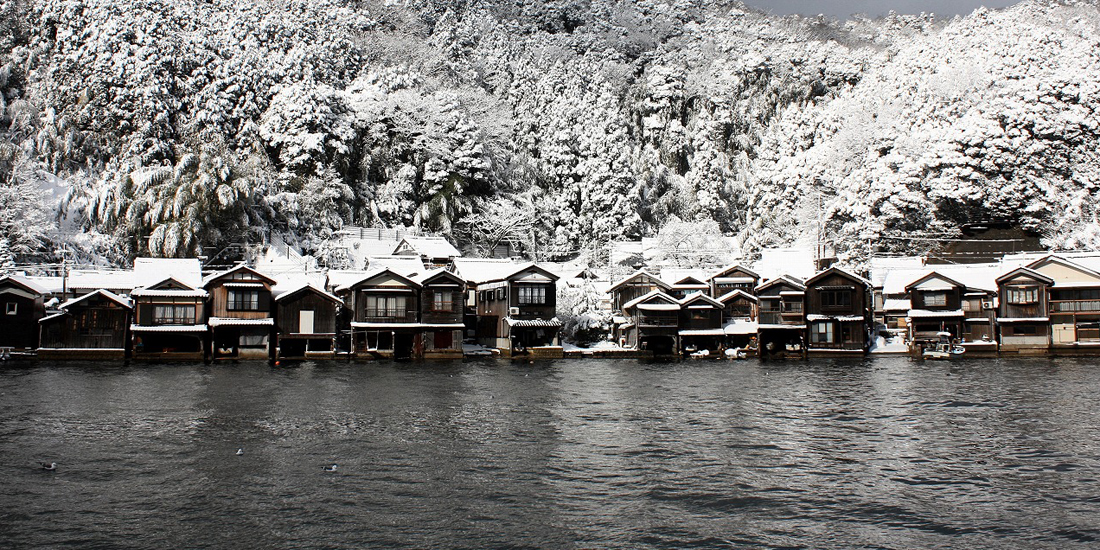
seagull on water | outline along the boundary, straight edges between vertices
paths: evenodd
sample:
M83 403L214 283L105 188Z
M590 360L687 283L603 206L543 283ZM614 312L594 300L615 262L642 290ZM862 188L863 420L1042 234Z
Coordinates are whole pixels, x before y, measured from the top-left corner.
M240 448L236 451L235 455L240 456L244 454L243 449L244 448Z
M326 466L322 469L327 472L333 472L337 471L337 463L336 465L335 463L330 466Z
M47 463L43 462L40 467L44 470L48 471L52 471L56 470L57 464L54 462Z

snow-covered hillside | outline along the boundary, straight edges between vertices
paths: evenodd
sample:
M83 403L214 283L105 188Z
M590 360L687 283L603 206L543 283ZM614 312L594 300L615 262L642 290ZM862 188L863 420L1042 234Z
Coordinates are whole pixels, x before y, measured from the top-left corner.
M738 239L744 252L823 235L852 263L863 261L876 237L917 233L951 234L968 221L1002 220L1045 235L1049 245L1070 248L1100 246L1097 217L1100 12L1094 2L1030 0L1014 7L941 22L924 15L844 22L764 15L735 2L692 0L567 0L521 3L498 0L255 0L0 0L0 249L20 262L51 259L58 251L123 260L138 254L185 256L230 243L283 240L337 268L344 260L329 239L342 225L412 225L447 234L472 250L485 250L505 237L539 259L582 254L602 259L611 240L655 236L668 220L706 221ZM42 191L61 182L69 191L57 206ZM912 241L888 240L887 245L903 251Z

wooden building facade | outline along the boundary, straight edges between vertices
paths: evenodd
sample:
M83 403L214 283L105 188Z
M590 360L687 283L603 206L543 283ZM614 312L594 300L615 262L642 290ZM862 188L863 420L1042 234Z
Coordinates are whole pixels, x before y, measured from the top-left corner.
M6 348L1 353L7 354L12 352L27 353L38 347L39 330L39 320L45 316L44 297L45 291L29 281L17 276L2 276L0 280L0 306L4 307L0 315L0 348Z
M60 304L59 312L40 319L40 345L37 357L45 359L124 359L129 355L130 327L133 309L130 299L123 298L107 290L98 290Z
M870 346L871 284L862 278L837 267L832 267L806 281L805 300L804 305L807 329L806 348L808 355L830 354L865 354Z
M161 361L172 360L186 361L203 360L207 357L208 328L206 324L206 299L208 294L205 290L193 288L173 278L169 278L145 287L136 289L131 293L134 309L133 322L130 327L132 357L136 359Z
M282 293L274 298L277 357L290 359L329 358L334 357L334 346L337 333L337 313L343 304L342 300L333 294L310 285L305 285Z
M223 272L215 274L206 279L204 287L209 294L208 301L211 348L209 356L213 359L274 359L274 320L272 310L272 286L277 281L247 266L241 265Z

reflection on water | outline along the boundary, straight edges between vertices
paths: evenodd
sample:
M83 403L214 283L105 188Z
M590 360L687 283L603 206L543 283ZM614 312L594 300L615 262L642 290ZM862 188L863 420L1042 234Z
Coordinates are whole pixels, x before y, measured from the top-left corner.
M0 374L0 547L393 547L764 547L1093 546L1100 537L1099 368L1093 359L1030 359L924 363L903 357L863 361L646 363L630 360L574 360L529 364L491 361L411 364L304 363L277 369L262 363L215 365L15 365ZM42 471L41 461L59 463L57 472Z

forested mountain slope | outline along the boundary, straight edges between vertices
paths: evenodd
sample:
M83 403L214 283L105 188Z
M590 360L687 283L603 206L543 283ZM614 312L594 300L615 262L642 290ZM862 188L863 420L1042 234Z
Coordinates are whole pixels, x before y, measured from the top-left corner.
M997 220L1043 233L1052 247L1093 247L1100 244L1097 216L1100 17L1095 3L1036 1L943 22L921 15L845 21L763 15L735 2L581 0L521 3L497 0L229 1L163 0L0 0L0 261L48 260L57 254L122 261L137 254L187 255L234 242L263 243L277 235L335 267L346 261L327 239L343 225L414 225L451 235L468 249L482 249L503 234L522 242L534 258L583 254L600 259L609 240L653 235L669 220L705 221L740 239L746 251L823 236L853 263L867 257L870 243L900 251L924 244L890 238L916 231L952 234L968 220ZM59 189L59 202L42 190Z

